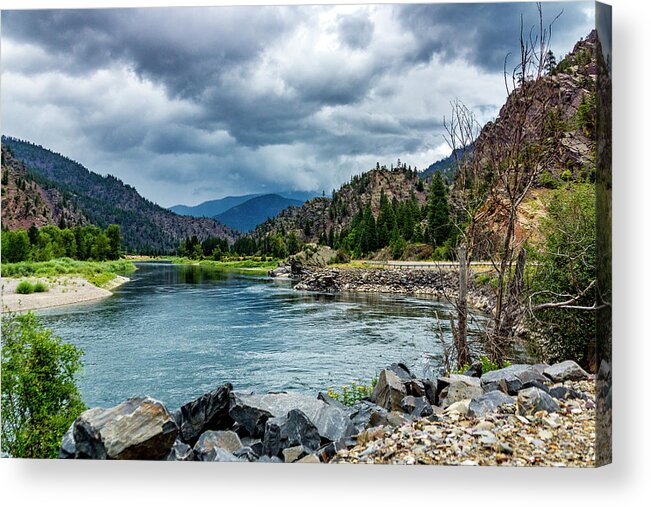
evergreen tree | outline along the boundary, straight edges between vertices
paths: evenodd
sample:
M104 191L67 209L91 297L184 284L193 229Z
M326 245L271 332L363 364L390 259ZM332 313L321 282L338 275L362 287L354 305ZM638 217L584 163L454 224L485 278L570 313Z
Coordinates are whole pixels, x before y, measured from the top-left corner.
M121 240L120 229L117 224L110 224L106 229L106 236L108 240L108 253L107 258L112 260L116 260L120 258L121 250Z
M441 246L448 238L450 230L450 215L447 188L440 173L436 172L433 177L428 198L428 217L429 239L435 247Z

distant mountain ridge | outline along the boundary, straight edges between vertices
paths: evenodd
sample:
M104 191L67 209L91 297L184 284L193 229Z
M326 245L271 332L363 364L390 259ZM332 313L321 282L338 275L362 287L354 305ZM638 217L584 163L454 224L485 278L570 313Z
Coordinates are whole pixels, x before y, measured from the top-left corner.
M233 229L243 232L249 232L268 219L274 217L282 211L290 207L297 207L302 205L303 201L285 198L276 194L268 194L255 197L233 207L214 217L220 222Z
M9 149L13 157L23 164L31 178L44 189L55 189L73 208L78 210L93 224L103 228L112 223L120 225L124 247L132 252L159 254L176 252L180 242L188 237L195 235L201 240L213 236L227 239L231 243L239 237L238 233L212 219L180 216L144 198L133 188L112 175L102 176L89 170L77 162L35 144L10 137L2 136L2 144ZM3 225L5 208L9 214L18 212L6 201L3 207Z
M457 167L456 166L455 153L453 152L447 157L435 162L421 172L419 172L419 177L426 179L431 178L435 172L439 172L447 179L449 183L453 183ZM456 152L457 156L461 157L464 149L457 149ZM470 157L472 154L472 145L468 150Z
M237 196L229 196L219 199L205 201L195 206L191 206L180 204L169 207L168 209L178 214L199 217L214 217L223 213L233 207L237 206L255 198L266 195L276 195L286 199L298 201L302 203L319 195L317 192L303 191L283 191L279 192L257 193Z

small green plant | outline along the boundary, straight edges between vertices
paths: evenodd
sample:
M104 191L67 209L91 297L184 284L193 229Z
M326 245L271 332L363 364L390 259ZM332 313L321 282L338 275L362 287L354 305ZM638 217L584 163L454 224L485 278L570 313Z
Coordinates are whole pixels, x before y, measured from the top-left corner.
M482 365L482 374L510 366L512 364L508 361L504 361L503 365L504 366L500 367L497 362L492 361L486 356L481 356L479 359ZM449 373L456 374L462 374L466 372L471 366L470 364L465 364L453 370Z
M18 284L16 288L16 292L20 294L30 294L34 292L35 290L35 286L30 282L26 280L23 280Z
M335 390L334 388L330 388L327 393L330 397L347 406L351 406L365 398L369 397L373 391L377 383L377 377L371 380L371 386L353 382L349 385L345 385L341 387L341 390Z
M41 281L40 281L35 284L34 285L34 292L39 293L41 293L49 291L49 286L45 283Z
M103 287L117 276L115 273L107 272L103 272L101 273L97 273L87 277L87 280L92 284L98 287Z

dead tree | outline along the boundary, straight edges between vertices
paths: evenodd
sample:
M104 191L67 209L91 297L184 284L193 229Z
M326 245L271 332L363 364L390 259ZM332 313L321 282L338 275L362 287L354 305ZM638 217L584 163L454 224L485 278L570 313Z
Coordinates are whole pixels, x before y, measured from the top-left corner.
M451 103L452 109L451 116L443 120L446 131L445 140L452 151L455 167L455 184L451 196L453 215L452 223L459 239L458 256L459 268L457 297L452 299L456 314L456 323L451 319L451 327L457 368L470 363L471 359L467 338L467 327L468 321L467 284L475 243L475 233L480 216L479 211L485 196L485 191L482 187L481 180L472 163L472 145L481 130L473 112L458 99Z
M497 285L493 327L491 340L494 350L491 359L503 364L504 355L516 331L518 317L524 313L518 310L523 305L521 281L524 271L525 256L520 257L522 263L514 272L514 264L522 245L516 243L516 227L519 208L540 174L544 165L545 141L538 128L543 122L550 109L550 97L539 91L538 83L544 74L545 57L549 49L553 24L562 13L557 15L548 27L544 28L541 3L538 7L539 21L538 32L533 26L526 37L522 16L520 28L520 59L509 74L506 69L509 55L505 58L504 77L506 90L509 95L508 119L494 125L492 142L488 142L479 162L487 165L493 177L488 208L495 210L496 216L501 216L503 224L501 238L495 248L493 264L497 274Z

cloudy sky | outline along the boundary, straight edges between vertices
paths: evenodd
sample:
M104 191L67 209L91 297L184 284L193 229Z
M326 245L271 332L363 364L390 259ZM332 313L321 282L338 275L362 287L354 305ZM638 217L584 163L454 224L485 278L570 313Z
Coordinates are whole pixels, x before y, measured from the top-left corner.
M97 173L114 175L137 188L142 195L162 205L192 204L229 195L287 190L329 191L378 162L388 165L399 159L420 169L449 154L444 141L442 121L456 97L471 107L483 123L495 117L506 96L502 74L504 55L517 49L521 12L528 27L538 22L535 3L465 4L178 8L2 11L1 133L29 140L71 157ZM547 21L564 11L554 26L552 47L557 56L567 53L594 25L594 4L589 2L544 3Z

